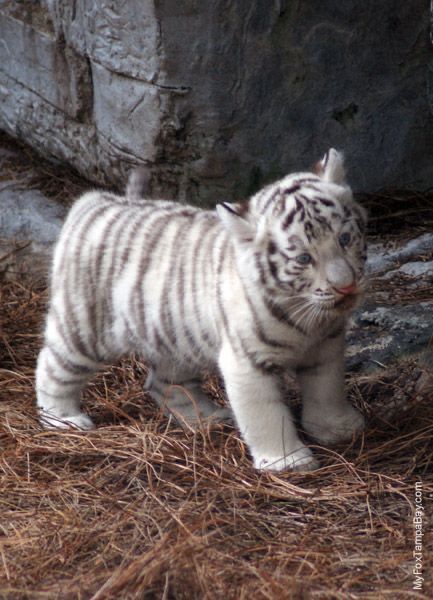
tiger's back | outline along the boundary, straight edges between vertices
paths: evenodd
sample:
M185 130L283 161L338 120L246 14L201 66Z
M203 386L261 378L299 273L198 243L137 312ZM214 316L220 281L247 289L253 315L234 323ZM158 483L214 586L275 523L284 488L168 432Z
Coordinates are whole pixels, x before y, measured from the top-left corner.
M76 351L77 356L103 363L131 351L139 351L150 360L158 360L160 354L176 356L203 367L203 361L215 356L218 344L218 331L215 307L216 296L215 275L221 253L227 253L227 235L214 213L165 201L125 202L117 196L92 192L85 195L74 205L65 223L55 251L52 275L52 293L50 315L53 311L65 330L65 346ZM203 289L207 294L204 302Z

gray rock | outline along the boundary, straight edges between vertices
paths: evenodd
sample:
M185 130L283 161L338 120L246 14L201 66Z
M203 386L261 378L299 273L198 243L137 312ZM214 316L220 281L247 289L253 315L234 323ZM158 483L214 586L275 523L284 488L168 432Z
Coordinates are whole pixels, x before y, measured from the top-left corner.
M95 126L78 122L59 110L37 94L0 70L0 125L8 132L16 135L42 152L47 158L63 160L72 162L77 170L88 173L90 179L97 179L99 175L96 157L99 149ZM75 155L71 159L71 151Z
M58 236L66 213L65 207L45 197L39 190L28 188L28 180L24 179L20 181L1 181L0 186L0 281L5 277L11 279L27 279L46 282L51 259L52 247ZM5 154L0 152L0 165Z
M401 263L406 262L423 254L433 254L433 233L425 233L399 247L387 248L380 244L372 244L369 249L368 254L367 270L370 276L386 270L393 269Z
M57 203L48 199L38 190L19 189L16 182L10 181L0 183L0 238L19 240L29 240L44 243L53 243L56 239L60 230L65 214L65 208Z
M433 335L433 285L429 300L417 302L415 294L406 294L413 297L413 301L402 303L397 300L391 301L391 294L397 290L397 297L411 290L416 292L421 287L424 291L433 281L433 260L419 261L420 256L433 257L433 234L427 233L401 244L397 245L372 244L369 250L368 269L376 291L367 294L366 304L354 317L348 336L347 362L350 369L356 371L371 371L381 366L388 366L397 360L416 354L423 355L422 362L433 365L430 348Z
M433 261L429 261L425 262L421 261L413 261L415 262L404 263L400 268L389 271L382 276L382 279L387 281L397 278L404 278L404 285L413 288L419 287L423 285L427 282L433 283Z
M46 156L72 163L88 179L122 185L131 164L144 164L148 169L153 192L206 205L222 198L240 198L268 180L311 164L331 145L345 150L350 176L356 190L371 191L388 186L422 188L431 186L433 166L430 157L432 118L425 84L430 57L426 39L429 26L428 8L423 0L377 2L373 0L330 1L323 3L277 0L262 2L216 0L210 3L187 0L183 2L143 0L116 3L105 0L48 0L30 3L6 0L0 3L0 35L4 60L0 61L0 127L31 144Z
M96 127L99 143L104 144L104 148L110 148L111 154L115 155L117 151L134 154L147 161L154 161L156 156L156 149L155 140L159 134L161 95L154 85L115 73L94 62L92 66L92 76L94 95L94 122Z
M404 274L404 275L417 278L426 276L432 278L433 276L433 261L424 262L420 261L415 261L410 263L404 264L398 271Z
M61 45L47 22L37 21L33 23L26 10L23 16L19 11L15 17L15 10L10 13L6 11L1 13L0 24L0 35L3 57L1 70L11 79L19 82L57 110L66 114L73 119L80 120L91 107L92 89L91 75L87 59L75 52L72 47ZM24 16L25 20L20 19Z
M405 306L378 306L358 313L354 319L354 323L348 335L348 365L351 370L373 371L379 366L388 366L395 361L408 356L426 351L433 335L433 299L432 301L415 303Z
M50 0L47 4L48 14L58 37L64 37L68 46L72 47L77 54L90 57L92 63L100 64L109 71L123 75L132 79L155 82L160 75L161 53L161 38L160 23L157 17L155 3L147 0L115 3L109 0L83 0L79 3L68 0Z

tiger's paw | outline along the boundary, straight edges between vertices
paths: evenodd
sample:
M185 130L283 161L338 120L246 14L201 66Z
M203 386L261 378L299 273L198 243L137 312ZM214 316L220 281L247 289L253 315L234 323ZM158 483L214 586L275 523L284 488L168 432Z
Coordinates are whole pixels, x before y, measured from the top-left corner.
M335 412L330 412L325 418L322 414L320 419L316 422L313 420L303 420L303 426L306 432L323 444L330 444L342 441L350 440L352 436L357 434L364 430L365 426L365 420L363 415L351 405L347 403L342 410Z
M85 413L79 413L78 415L58 417L48 411L42 411L40 415L40 419L42 426L46 429L67 429L90 430L95 428L93 421Z
M254 456L254 465L256 469L268 471L281 471L285 470L304 471L311 471L317 469L320 465L309 448L303 446L282 457L263 455L258 455Z

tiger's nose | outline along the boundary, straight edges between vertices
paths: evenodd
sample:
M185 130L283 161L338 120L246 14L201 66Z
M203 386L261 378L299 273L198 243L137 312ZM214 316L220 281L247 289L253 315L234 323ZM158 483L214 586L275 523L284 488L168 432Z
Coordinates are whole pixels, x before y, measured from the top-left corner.
M328 283L333 289L342 294L347 295L353 293L356 287L356 279L354 271L348 263L342 258L336 258L330 261L326 266L326 275Z

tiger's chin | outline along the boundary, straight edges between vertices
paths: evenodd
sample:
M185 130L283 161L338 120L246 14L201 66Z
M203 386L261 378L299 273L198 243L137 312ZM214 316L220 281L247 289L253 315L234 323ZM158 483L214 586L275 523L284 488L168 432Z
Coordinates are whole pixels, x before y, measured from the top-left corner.
M343 313L354 310L360 303L361 301L359 294L355 294L351 295L345 296L335 301L333 308L338 312Z
M336 298L334 299L336 300L324 302L319 304L321 317L325 321L333 320L335 318L348 316L352 312L361 305L363 296L362 294L358 293Z
M332 312L337 315L342 316L347 316L358 308L359 308L362 303L364 297L364 293L358 292L353 294L352 294L338 298L335 301L332 308Z

